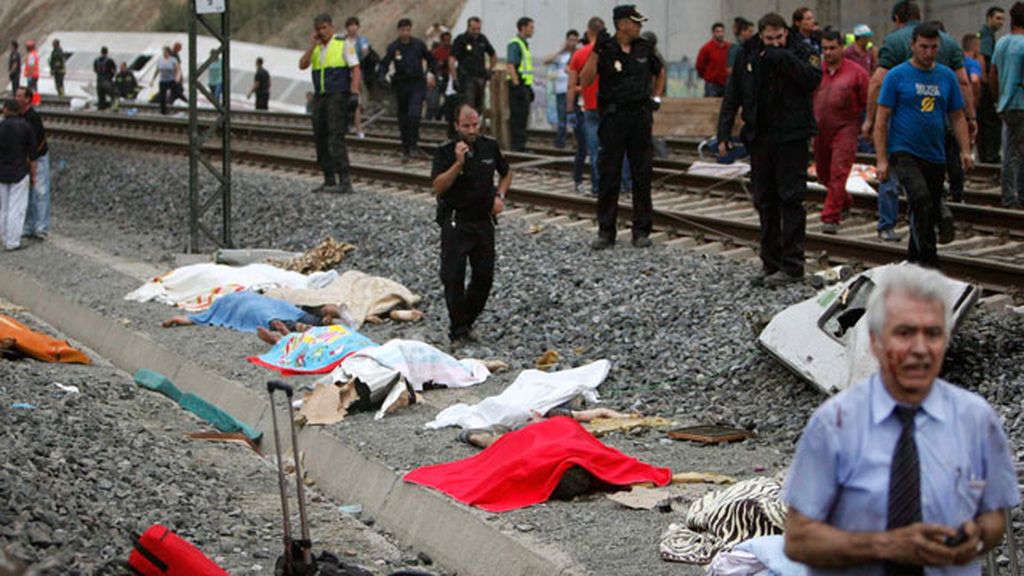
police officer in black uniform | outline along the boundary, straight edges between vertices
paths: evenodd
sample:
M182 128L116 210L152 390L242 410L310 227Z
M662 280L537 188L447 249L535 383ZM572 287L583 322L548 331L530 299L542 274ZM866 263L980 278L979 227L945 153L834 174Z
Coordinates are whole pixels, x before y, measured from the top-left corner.
M762 272L754 278L754 284L774 287L800 281L804 274L804 246L806 222L805 200L808 159L808 139L816 133L812 96L822 77L820 61L807 45L795 38L780 15L770 12L758 22L758 33L746 42L737 56L721 105L718 129L719 153L725 156L738 109L742 109L742 137L751 155L751 177L754 203L760 215Z
M412 21L407 18L401 18L397 26L399 37L388 46L379 68L380 78L384 79L390 67L394 63L394 73L391 79L391 84L397 101L399 126L401 137L403 158L408 159L413 155L424 157L428 156L418 147L420 120L427 87L435 87L435 63L432 53L422 40L412 37Z
M491 72L497 64L496 52L486 36L481 33L482 23L479 17L473 16L468 19L466 31L454 39L449 59L449 69L455 81L455 88L463 102L470 103L478 112L483 110L485 90ZM490 70L486 64L486 60L489 56Z
M493 282L495 255L495 216L503 210L505 197L511 184L512 175L496 141L480 134L480 114L471 105L462 102L457 109L455 126L457 138L442 145L435 154L432 171L433 189L438 198L437 222L441 227L441 257L440 274L450 318L449 338L454 349L477 338L470 328L483 310ZM465 283L467 260L471 267L469 285ZM496 188L494 183L495 171L501 176Z
M597 210L599 225L598 237L591 246L597 250L614 246L617 229L617 213L623 158L628 157L633 179L632 201L633 205L632 244L642 249L651 245L649 237L652 226L651 178L653 149L652 142L653 112L659 109L667 75L663 63L649 42L640 36L642 25L647 19L636 10L635 5L621 5L614 8L613 17L616 33L613 37L602 31L580 77L581 84L586 87L599 76L598 103L600 117L599 134L600 149L598 161L599 183Z

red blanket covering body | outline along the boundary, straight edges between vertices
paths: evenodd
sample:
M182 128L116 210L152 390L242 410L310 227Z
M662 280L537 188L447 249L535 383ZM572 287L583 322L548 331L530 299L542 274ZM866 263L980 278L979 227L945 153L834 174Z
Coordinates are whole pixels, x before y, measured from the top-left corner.
M558 417L545 420L504 435L481 453L466 459L444 464L420 467L405 475L405 481L435 488L461 502L495 512L507 511L544 502L550 497L566 470L577 464L607 484L622 486L651 481L662 487L671 481L671 469L653 467L601 443L572 418Z

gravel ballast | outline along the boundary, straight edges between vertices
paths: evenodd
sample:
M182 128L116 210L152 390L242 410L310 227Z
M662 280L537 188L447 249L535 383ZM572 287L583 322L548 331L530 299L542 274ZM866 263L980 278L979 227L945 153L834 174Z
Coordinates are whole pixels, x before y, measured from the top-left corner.
M189 439L185 434L212 429L165 397L137 387L131 377L86 349L95 364L91 366L42 363L27 359L0 362L0 467L0 549L11 559L32 568L30 574L129 574L126 563L134 537L155 522L173 529L233 575L272 574L275 560L282 550L282 528L276 469L245 446ZM315 549L332 551L381 575L416 561L417 551L398 547L310 487L306 497ZM24 311L13 316L33 328L64 339L61 334ZM298 531L293 474L288 476L293 529ZM57 384L77 387L79 392L63 391Z
M754 346L759 321L814 293L803 286L768 292L747 286L754 269L744 263L661 248L638 252L623 242L612 251L590 252L586 233L552 228L531 235L526 223L508 217L499 224L497 276L488 307L476 327L485 342L466 351L469 356L504 358L513 368L470 390L428 392L426 402L374 423L367 414L355 414L330 429L400 472L469 455L472 450L453 441L454 431L424 431L423 426L441 408L458 400L475 400L498 392L547 349L559 351L562 369L605 357L613 362L612 373L600 390L608 406L674 418L680 424L722 423L753 429L759 437L740 444L708 448L666 440L657 432L605 437L606 442L643 460L677 470L721 472L743 477L784 471L806 418L825 398ZM425 321L410 325L389 323L363 329L379 343L393 337L420 339L441 347L445 344L446 312L437 273L438 235L431 202L371 192L361 183L352 196L311 195L309 179L239 169L234 175L235 237L238 246L305 250L329 235L359 246L340 267L394 278L424 297ZM181 159L54 142L55 176L55 232L168 270L184 244L188 163ZM118 319L206 368L259 387L271 374L242 360L267 348L252 336L211 328L160 330L159 321L175 312L168 306L122 302L121 297L139 283L44 242L5 257L5 261L102 314ZM670 521L679 521L685 505L670 514L627 511L601 497L568 503L555 502L501 515L482 515L514 536L560 546L592 573L663 574L699 573L698 569L659 561L657 537ZM1019 361L1024 347L1024 317L977 310L964 325L949 350L944 377L988 397L1004 417L1016 450L1022 445L1024 422L1020 401L1024 370Z

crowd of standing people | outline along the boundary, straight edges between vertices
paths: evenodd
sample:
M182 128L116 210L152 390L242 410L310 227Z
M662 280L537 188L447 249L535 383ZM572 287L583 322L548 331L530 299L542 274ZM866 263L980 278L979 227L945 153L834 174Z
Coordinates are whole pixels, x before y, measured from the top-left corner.
M922 265L939 268L938 246L956 238L950 202L963 202L964 181L975 161L1002 162L1003 207L1021 207L1018 181L1024 148L1017 111L1021 110L1020 36L1024 29L1024 4L1016 3L1010 10L1011 33L995 40L1007 17L1001 7L990 7L980 32L964 35L959 42L946 32L942 22L925 20L917 2L903 0L896 2L890 15L895 29L876 46L871 28L858 23L848 35L830 27L821 28L809 7L795 10L789 23L780 14L767 14L754 25L743 17L734 21L735 44L725 42L723 23L712 25L712 38L701 50L697 63L709 96L723 93L717 138L720 156L727 157L733 144L733 128L738 113L744 118L741 139L750 154L754 202L760 216L762 273L753 279L756 285L778 286L803 279L808 145L813 138L814 168L827 193L820 216L822 233L837 234L853 203L846 184L858 152L877 152L878 208L878 235L883 241L900 242L896 229L901 195L907 200L909 228L908 259Z

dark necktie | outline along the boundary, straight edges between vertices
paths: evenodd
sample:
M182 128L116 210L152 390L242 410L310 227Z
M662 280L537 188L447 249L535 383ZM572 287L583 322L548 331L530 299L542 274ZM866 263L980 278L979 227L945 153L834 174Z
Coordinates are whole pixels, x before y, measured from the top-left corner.
M902 425L902 431L894 450L891 466L888 505L887 529L900 528L922 520L920 489L920 463L914 435L915 426L914 419L918 409L914 407L896 406L895 413ZM886 576L923 576L923 567L919 566L886 563Z

